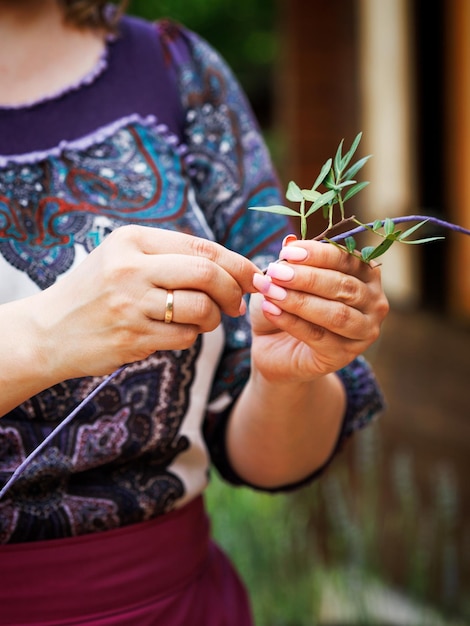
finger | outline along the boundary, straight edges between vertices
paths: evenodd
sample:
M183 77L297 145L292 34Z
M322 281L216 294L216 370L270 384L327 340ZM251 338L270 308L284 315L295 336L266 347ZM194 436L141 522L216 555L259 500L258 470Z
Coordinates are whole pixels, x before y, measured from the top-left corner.
M370 318L355 308L343 303L299 292L290 292L283 309L312 324L323 328L339 336L358 341L363 341L369 339L372 333L376 339L375 333L371 324Z
M334 370L341 367L352 361L357 355L363 353L373 342L371 338L364 339L366 340L346 337L343 335L335 333L320 325L314 324L295 315L285 312L278 316L267 315L279 331L283 331L288 334L303 345L308 346L317 355L316 358L322 361L327 361L335 364Z
M190 290L204 294L219 306L222 311L231 316L238 316L240 312L240 306L243 294L242 288L232 275L216 263L204 257L194 257L189 259L187 255L175 254L161 254L157 255L147 255L142 270L146 272L149 282L156 287L177 290Z
M369 285L360 280L356 276L333 270L301 265L294 266L281 263L273 263L268 266L266 274L274 284L290 289L314 295L319 297L344 303L357 309L362 312L367 311L371 304L371 292Z
M140 355L137 357L133 356L131 360L140 360L149 356L157 351L166 350L181 350L186 349L193 345L197 338L200 334L207 331L195 325L174 323L166 324L160 320L155 320L148 318L133 338L133 354Z
M274 307L263 307L268 313L272 311L282 316L282 312L287 312L310 323L323 328L341 336L356 340L365 340L371 335L375 335L377 323L371 324L375 317L366 315L358 309L336 300L322 297L315 294L285 288L270 282L270 276L255 277L255 284L268 302L274 305Z
M313 240L300 240L289 244L281 249L280 255L280 259L296 264L300 263L326 269L334 269L343 273L354 275L365 283L376 279L375 274L378 265L369 265L355 256L333 245Z
M219 324L221 319L220 310L217 304L212 301L205 293L198 291L182 289L174 289L172 292L172 312L170 316L171 324L178 324L196 326L199 332L208 332L216 328ZM149 319L157 321L164 321L168 300L168 290L156 288L148 291L142 303L142 311Z
M263 311L266 301L264 297L261 293L255 293L250 296L249 306L250 304L250 320L253 331L259 334L268 334L278 330L264 314Z
M283 331L301 343L301 345L305 345L314 350L317 356L323 355L322 359L328 359L332 362L335 362L338 368L338 359L344 364L348 363L356 356L364 351L368 346L370 342L344 337L330 331L323 326L314 324L295 315L283 311L278 315L267 314L273 325L278 331Z
M215 242L179 232L143 226L131 225L114 230L109 237L121 237L130 239L142 252L149 255L172 254L182 254L207 259L218 265L233 277L245 294L253 291L252 282L253 273L260 271L255 264L241 255L230 250Z

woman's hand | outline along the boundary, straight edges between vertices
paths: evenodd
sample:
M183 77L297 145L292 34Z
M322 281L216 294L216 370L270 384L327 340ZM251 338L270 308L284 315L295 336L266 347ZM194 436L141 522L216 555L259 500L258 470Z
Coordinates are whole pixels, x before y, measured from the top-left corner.
M266 275L255 274L253 283L259 293L251 294L250 310L253 333L251 375L232 412L227 431L227 449L233 468L246 481L262 487L273 487L294 483L310 475L325 464L334 450L345 414L347 401L344 385L335 372L367 349L378 337L381 324L388 310L388 303L381 286L380 268L371 266L332 245L315 241L297 241L282 248L280 256L281 262L270 264Z
M79 266L48 289L36 296L32 316L36 331L38 353L44 364L57 380L86 375L105 375L123 364L143 359L157 350L189 348L199 334L213 330L220 322L221 311L234 317L243 312L242 295L251 290L253 274L260 271L249 260L213 242L177 232L138 226L123 226L112 233ZM163 323L168 289L174 290L173 323Z
M295 242L283 247L279 258L284 260L270 265L265 276L255 274L254 285L259 293L251 296L250 310L253 330L253 362L256 369L270 382L299 382L311 380L341 368L367 349L379 336L381 324L387 314L389 306L381 285L380 266L371 266L332 245L312 240Z

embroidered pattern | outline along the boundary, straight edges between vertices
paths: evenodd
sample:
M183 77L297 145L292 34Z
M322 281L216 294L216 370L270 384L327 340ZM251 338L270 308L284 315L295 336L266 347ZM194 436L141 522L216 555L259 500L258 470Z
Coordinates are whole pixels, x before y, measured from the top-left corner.
M16 268L27 273L40 288L45 288L54 283L58 276L70 268L75 258L75 246L80 245L88 252L95 248L110 231L118 226L129 223L148 225L175 224L175 220L187 218L187 183L182 175L181 156L165 137L144 125L136 123L119 130L102 142L82 151L74 152L66 150L60 157L53 157L36 164L11 164L0 171L0 253Z
M179 431L188 407L189 395L194 376L194 368L201 345L200 338L191 349L178 352L159 352L145 361L129 365L116 380L102 391L58 440L36 458L12 487L9 497L0 504L0 541L15 541L15 527L21 531L21 540L25 540L25 528L33 538L48 538L90 531L98 525L109 528L158 515L172 508L176 500L184 495L184 487L181 481L169 468L175 458L189 446L189 441ZM5 476L8 470L22 462L25 452L13 423L36 414L34 430L23 430L31 447L38 443L33 437L42 438L41 422L52 425L57 422L57 396L62 398L62 409L66 412L86 394L88 388L96 385L96 379L88 378L59 385L40 394L4 418L0 424L0 475ZM10 498L15 501L15 508L11 506Z

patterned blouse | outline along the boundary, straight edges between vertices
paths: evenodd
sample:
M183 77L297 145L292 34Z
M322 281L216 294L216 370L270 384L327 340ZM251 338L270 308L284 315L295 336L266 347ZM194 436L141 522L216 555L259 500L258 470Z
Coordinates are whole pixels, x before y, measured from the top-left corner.
M108 39L105 53L88 77L62 91L24 106L0 107L0 304L29 295L48 287L83 260L114 228L130 223L177 230L214 240L252 259L260 268L276 258L288 226L284 218L247 210L247 206L280 203L279 186L259 130L242 90L223 60L204 40L181 26L167 22L151 23L125 16L118 35ZM0 543L35 541L102 531L153 518L183 505L206 488L211 464L234 485L243 483L229 465L223 442L228 411L249 376L250 325L247 317L226 318L215 331L200 336L191 349L159 352L127 367L101 390L31 463L0 502ZM21 462L103 379L88 377L63 382L30 398L0 420L0 487ZM367 361L360 357L339 372L347 389L348 407L339 443L382 409L382 396ZM280 485L278 489L290 489L297 485Z

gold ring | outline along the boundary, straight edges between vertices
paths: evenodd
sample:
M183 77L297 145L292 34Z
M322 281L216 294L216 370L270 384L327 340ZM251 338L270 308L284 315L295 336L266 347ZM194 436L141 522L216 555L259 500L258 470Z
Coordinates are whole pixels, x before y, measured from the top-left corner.
M167 323L171 323L173 318L173 307L174 299L173 290L169 289L167 292L165 308L164 322Z

